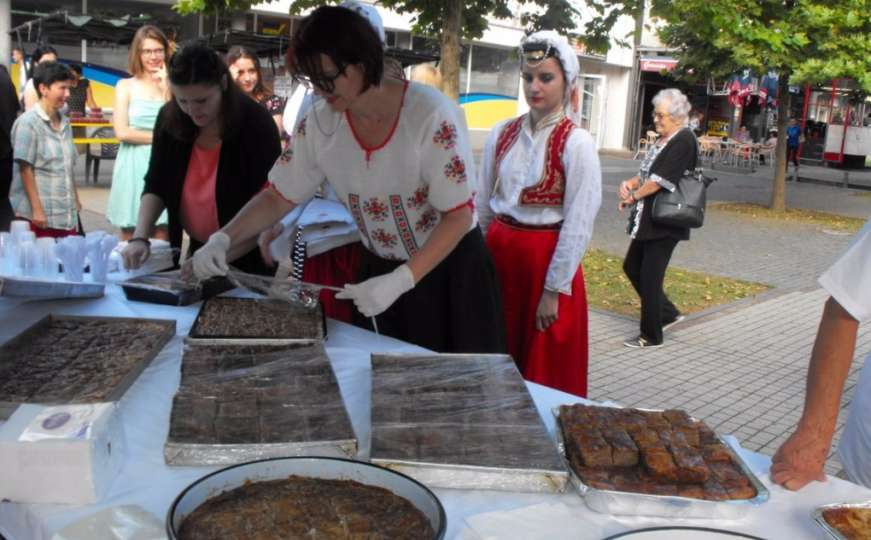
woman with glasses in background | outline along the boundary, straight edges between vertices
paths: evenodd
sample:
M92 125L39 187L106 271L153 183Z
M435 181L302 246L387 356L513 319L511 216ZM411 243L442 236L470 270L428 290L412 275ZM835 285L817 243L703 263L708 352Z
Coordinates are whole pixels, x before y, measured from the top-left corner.
M653 197L662 189L674 191L685 171L693 171L697 165L698 143L689 123L688 117L691 106L686 96L676 88L661 90L653 99L654 110L653 117L656 131L659 136L654 144L649 146L637 176L619 183L619 209L632 208L627 229L631 240L624 262L623 269L639 296L641 303L640 335L623 343L626 347L639 348L662 346L663 331L684 318L676 307L666 296L663 285L666 269L677 243L690 237L690 229L657 224L652 218Z
M479 230L473 204L474 165L465 121L457 105L433 88L384 76L384 47L368 20L354 10L338 7L320 7L303 19L292 40L293 69L297 78L321 97L297 125L288 161L279 161L270 174L272 189L262 191L232 222L211 236L207 244L194 254L193 267L199 278L226 273L226 252L249 240L313 197L325 179L355 218L364 247L357 284L347 284L337 297L353 300L359 312L357 323L366 325L365 317L376 317L380 332L440 352L505 352L505 337L494 267Z
M169 63L168 77L172 98L160 111L154 130L153 151L144 181L144 187L135 233L122 253L126 268L138 268L150 255L149 236L158 217L166 209L168 214L170 243L173 248L182 248L182 231L190 236L190 251L196 250L232 218L250 200L265 187L269 171L281 152L279 137L273 119L260 105L245 96L233 81L221 55L205 45L193 41L175 53ZM264 274L270 273L257 252L256 239L236 244L228 256L243 271Z
M120 142L113 170L112 181L106 216L109 222L121 229L120 238L124 242L131 238L138 219L140 200L152 150L153 132L158 113L169 98L166 67L169 44L163 32L155 26L145 25L135 33L128 55L128 69L133 76L119 81L116 86L112 121L115 134ZM167 240L167 216L164 212L157 220L158 227L155 236Z

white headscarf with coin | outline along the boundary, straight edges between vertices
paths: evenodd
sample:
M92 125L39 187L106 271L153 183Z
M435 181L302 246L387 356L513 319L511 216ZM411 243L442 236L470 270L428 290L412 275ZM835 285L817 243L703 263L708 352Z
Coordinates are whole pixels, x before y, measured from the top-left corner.
M565 113L575 124L579 126L580 116L577 89L577 85L579 80L580 68L577 56L573 48L565 37L552 30L546 30L533 33L522 40L520 45L522 62L531 67L535 67L549 57L555 57L561 64L566 81L565 95L563 101ZM524 52L524 48L537 45L543 46L533 51Z

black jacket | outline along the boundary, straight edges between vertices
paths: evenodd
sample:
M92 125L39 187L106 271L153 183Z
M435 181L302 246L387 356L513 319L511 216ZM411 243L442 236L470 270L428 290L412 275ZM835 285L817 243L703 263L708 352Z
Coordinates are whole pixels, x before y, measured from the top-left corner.
M274 121L264 108L246 96L238 102L239 125L223 138L216 178L216 204L219 224L222 228L239 212L242 207L264 187L268 180L268 174L281 151L279 135ZM143 193L150 193L160 197L166 206L168 213L170 242L173 247L180 248L182 241L182 229L180 217L180 206L184 183L193 147L192 143L179 140L165 126L166 105L159 114L155 125L151 156ZM256 248L249 253L232 263L244 271L265 274L269 273ZM197 249L203 244L191 238L191 252Z
M650 175L655 174L677 185L684 172L695 169L698 157L698 143L690 128L683 128L670 139L659 153L651 166ZM635 236L636 240L651 240L669 237L679 240L688 240L690 236L690 230L685 228L665 226L654 223L651 218L654 195L644 199L644 206L638 231Z

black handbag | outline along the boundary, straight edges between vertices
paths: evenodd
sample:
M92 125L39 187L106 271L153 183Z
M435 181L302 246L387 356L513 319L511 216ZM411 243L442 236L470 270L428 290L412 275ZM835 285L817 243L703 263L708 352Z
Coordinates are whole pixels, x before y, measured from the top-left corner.
M655 194L651 211L651 218L654 223L665 226L685 228L698 228L703 226L706 202L706 191L708 187L716 178L704 176L701 168L697 168L693 171L685 171L683 176L679 179L673 192L662 188Z

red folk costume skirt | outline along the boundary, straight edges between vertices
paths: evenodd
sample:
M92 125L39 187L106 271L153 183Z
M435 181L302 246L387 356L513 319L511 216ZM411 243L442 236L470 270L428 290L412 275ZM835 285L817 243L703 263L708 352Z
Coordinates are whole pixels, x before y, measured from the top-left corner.
M362 243L354 242L333 249L307 259L303 267L303 280L312 283L342 287L346 284L357 282L361 259ZM354 305L352 301L336 299L334 291L322 290L320 294L320 299L325 316L349 323L353 322Z
M502 290L508 348L525 379L583 397L587 396L588 356L588 314L583 269L579 266L572 283L572 296L559 294L557 320L544 332L538 331L535 326L536 312L544 287L547 271L558 241L559 230L527 228L518 223L509 224L500 217L490 224L486 240L493 257Z

